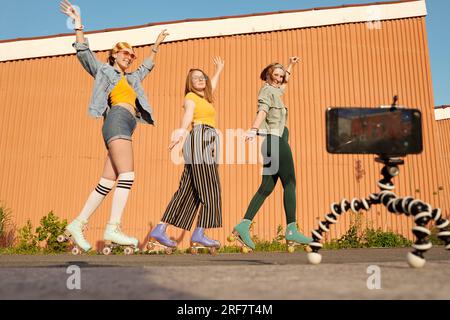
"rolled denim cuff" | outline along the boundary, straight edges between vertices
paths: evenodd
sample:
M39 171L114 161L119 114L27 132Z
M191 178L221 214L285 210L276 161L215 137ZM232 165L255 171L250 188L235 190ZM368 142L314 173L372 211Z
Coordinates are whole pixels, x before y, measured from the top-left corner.
M76 51L80 51L89 50L89 42L87 38L85 38L85 42L81 43L77 42L75 42L71 45L75 48Z

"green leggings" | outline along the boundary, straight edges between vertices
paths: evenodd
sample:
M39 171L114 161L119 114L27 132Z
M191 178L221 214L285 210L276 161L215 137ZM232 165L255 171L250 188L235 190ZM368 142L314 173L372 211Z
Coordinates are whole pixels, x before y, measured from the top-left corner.
M253 220L255 216L267 197L271 194L274 189L279 177L283 186L283 200L287 224L296 222L296 182L294 164L291 149L288 143L289 130L285 127L282 138L274 135L268 135L264 141L262 147L262 151L264 159L264 165L262 182L258 190L252 199L245 215L244 219ZM278 170L270 173L269 167L274 165L278 166ZM276 148L272 144L278 143L279 152L276 152Z

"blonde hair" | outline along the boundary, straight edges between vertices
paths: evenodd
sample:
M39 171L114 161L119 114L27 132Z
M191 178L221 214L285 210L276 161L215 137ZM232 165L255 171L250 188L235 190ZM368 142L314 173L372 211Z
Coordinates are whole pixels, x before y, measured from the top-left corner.
M263 81L269 81L270 78L275 69L279 68L283 70L285 73L283 77L283 84L286 83L286 73L284 67L279 63L274 63L270 64L264 68L260 75L260 79Z
M190 69L187 76L186 80L185 91L185 95L191 92L198 94L200 93L196 91L193 86L192 78L192 74L196 71L198 71L202 73L206 80L206 86L204 90L204 98L210 103L214 102L213 101L212 87L211 82L208 76L200 69Z
M113 66L115 62L115 57L114 59L113 55L124 49L130 49L134 51L133 47L130 44L126 42L118 42L109 52L108 58L107 62L112 66Z

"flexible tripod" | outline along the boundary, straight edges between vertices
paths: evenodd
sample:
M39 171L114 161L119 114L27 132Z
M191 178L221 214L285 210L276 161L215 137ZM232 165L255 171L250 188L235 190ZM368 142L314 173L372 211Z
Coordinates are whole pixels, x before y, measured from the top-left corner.
M433 209L430 205L412 197L399 198L392 191L395 187L391 180L399 174L399 165L405 164L401 158L395 158L387 156L380 156L374 160L385 165L381 171L383 178L378 182L378 186L382 191L379 193L372 193L367 199L354 199L350 202L344 198L340 203L333 203L331 206L331 212L325 216L325 221L320 221L318 229L312 231L313 242L309 244L312 250L308 255L308 259L311 264L319 264L323 258L318 252L323 246L320 242L323 238L323 234L329 231L329 226L337 223L337 220L345 211L352 210L355 214L361 210L369 210L372 205L379 204L383 204L388 210L391 213L399 215L413 216L416 226L411 230L417 239L413 245L414 251L408 253L407 260L410 266L415 268L419 268L423 267L426 261L423 254L432 247L432 243L426 238L432 234L426 226L431 220L435 220L436 226L439 229L438 238L445 242L445 250L450 250L450 221L443 217L441 209L437 208Z

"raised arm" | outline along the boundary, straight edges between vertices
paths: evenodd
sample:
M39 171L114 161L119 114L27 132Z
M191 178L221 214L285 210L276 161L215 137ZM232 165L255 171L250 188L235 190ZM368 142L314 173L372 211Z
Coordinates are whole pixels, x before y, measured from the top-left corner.
M74 27L75 32L76 30L76 42L79 43L84 43L85 41L82 22L80 13L78 13L74 7L68 0L63 0L65 1L60 2L60 11L64 14L73 19Z
M186 99L184 103L184 107L185 111L182 119L180 128L176 130L175 131L172 136L171 141L169 146L169 150L172 150L178 143L182 141L188 130L187 130L190 125L192 122L194 114L195 105L194 101L190 100L191 99Z
M157 38L156 41L152 47L150 55L145 59L141 66L135 71L141 81L143 81L148 74L153 69L155 56L159 49L158 48L159 46L169 34L168 32L167 34L167 29L163 29L160 33Z
M96 57L94 53L90 50L89 45L87 40L84 36L83 27L81 20L81 16L74 7L68 0L63 0L65 1L60 2L60 11L69 17L73 19L74 25L74 29L76 32L76 41L73 45L77 52L77 57L82 65L88 73L95 77L99 68L102 64Z
M221 72L223 71L224 66L224 62L221 57L215 57L213 60L213 62L215 66L215 72L211 80L212 91L214 92L217 87Z
M151 52L148 58L152 60L154 60L155 56L159 49L159 46L169 34L167 31L167 29L163 29L158 36L153 46L152 47Z
M295 66L300 60L300 58L295 56L289 58L289 62L288 66L285 71L286 71L285 79L285 83L281 86L283 90L286 86L288 82L291 75L293 66Z

